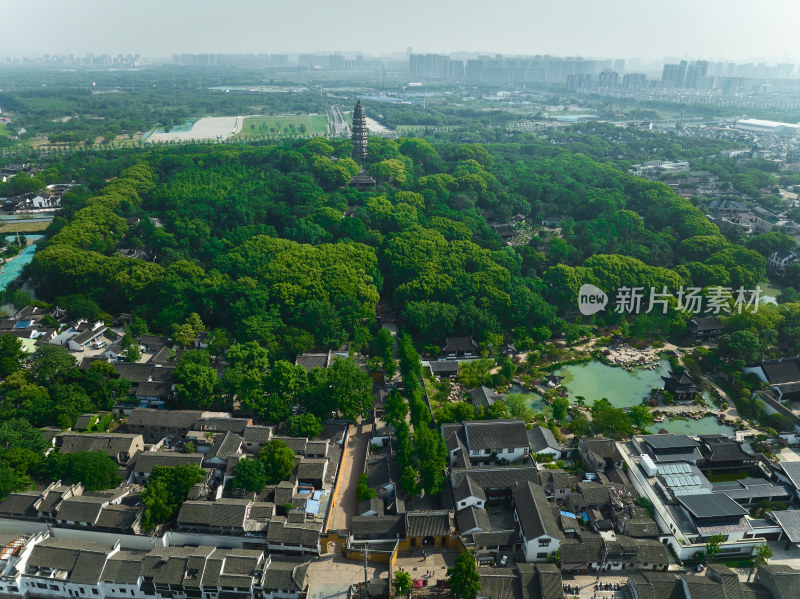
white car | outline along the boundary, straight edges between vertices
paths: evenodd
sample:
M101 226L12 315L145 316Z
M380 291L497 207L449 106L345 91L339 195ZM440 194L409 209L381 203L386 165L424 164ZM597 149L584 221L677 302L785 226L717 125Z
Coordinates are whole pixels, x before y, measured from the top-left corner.
M501 560L500 562L500 566L506 566L508 560L508 556L507 555L503 555Z

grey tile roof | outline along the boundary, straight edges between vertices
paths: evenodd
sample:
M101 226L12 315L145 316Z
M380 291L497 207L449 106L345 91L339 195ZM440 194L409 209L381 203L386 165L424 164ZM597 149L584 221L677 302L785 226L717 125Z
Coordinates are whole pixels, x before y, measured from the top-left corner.
M719 579L722 584L724 599L744 599L743 589L738 577L738 574L723 564L708 563L707 567L706 576L713 579Z
M513 486L512 493L515 507L525 539L530 540L545 535L558 539L564 539L564 535L559 529L552 510L547 500L544 490L540 485L529 482Z
M800 489L800 462L781 462L778 466L786 475L791 482L795 489Z
M0 515L16 517L27 517L31 518L36 517L38 511L34 508L34 504L41 497L41 493L34 491L27 492L11 493L0 504Z
M356 516L352 518L350 531L355 540L372 540L402 538L406 538L405 527L405 518L401 515L397 516L385 515L376 517L372 516Z
M92 413L88 414L83 414L78 416L72 430L81 431L85 430L92 424L93 420L99 415L97 413Z
M210 417L212 418L199 419L196 424L197 429L215 432L232 432L241 435L247 427L251 425L251 420L243 418L230 418Z
M95 527L121 532L126 532L130 531L141 512L140 508L123 505L108 505L101 509L100 513L95 523Z
M535 426L531 429L527 430L527 434L530 448L532 453L538 453L546 449L554 449L558 451L562 451L562 447L556 440L551 430L540 426Z
M654 539L639 539L635 541L637 549L637 558L640 564L670 564L670 555L666 546Z
M74 575L77 567L77 574L81 581L89 580L92 585L91 579L97 574L93 582L96 583L102 571L102 562L97 571L98 556L102 556L104 561L106 555L113 547L109 544L103 544L83 539L77 540L62 538L50 537L35 545L28 560L28 566L34 566L38 568L48 568L71 572L70 581ZM78 564L80 556L85 552L89 555Z
M445 423L441 425L441 431L448 451L452 451L464 447L466 443L464 439L459 439L459 435L463 436L463 426L459 423Z
M454 375L458 373L459 367L458 361L454 360L440 360L438 361L431 361L429 364L432 374L436 376L449 375Z
M669 572L655 572L647 571L642 573L643 579L644 577L652 590L652 599L685 599L683 587L676 574Z
M77 560L80 550L76 544L67 545L60 543L53 543L53 538L47 539L36 545L34 547L27 563L28 567L49 568L71 572Z
M141 572L144 577L151 577L155 584L163 584L182 585L187 578L186 574L189 569L189 560L193 555L209 557L216 548L205 546L199 547L157 547L147 554L141 566Z
M470 450L478 450L508 448L528 448L528 442L527 431L523 422L516 420L484 420L480 421L471 421L464 423L467 444Z
M629 536L639 538L655 537L659 535L660 531L656 522L650 518L637 518L625 521L626 532Z
M245 521L251 502L247 499L234 499L224 498L216 501L187 501L183 503L177 518L178 525L184 528L202 527L213 528L235 528L240 529L244 528Z
M305 591L308 585L307 578L307 572L310 562L305 562L280 558L272 558L271 563L264 573L261 586L266 590L277 590L301 592Z
M553 470L546 470L541 473L542 485L546 487L550 486L554 489L570 489L576 485L578 481L577 477L575 475L559 469L555 469Z
M99 516L101 508L109 502L108 497L77 496L62 501L59 505L56 514L56 520L84 523L93 525Z
M287 445L291 449L293 450L296 455L305 455L306 451L306 446L308 442L308 438L303 437L274 436L273 435L272 440L277 440Z
M141 564L147 553L143 551L121 550L110 556L108 560L101 576L101 581L119 584L135 584L138 580L141 568Z
M582 534L582 540L568 539L559 544L559 551L563 567L568 567L571 565L581 565L602 562L602 557L603 541L599 535L594 535Z
M722 584L707 577L701 576L690 575L682 575L681 579L685 581L686 587L688 591L688 596L694 599L719 599L723 593Z
M141 434L93 433L71 433L67 432L57 436L57 443L61 442L60 453L69 454L88 451L101 451L116 461L119 459L120 454L127 454L128 458L143 448L144 442Z
M195 464L201 467L204 455L200 453L184 453L161 451L145 451L137 454L133 468L135 472L144 473L151 473L155 466L175 466L189 464Z
M452 530L451 520L452 516L451 512L444 510L431 510L427 511L415 511L406 513L406 533L408 537L446 536L450 534Z
M262 426L253 425L245 427L243 437L245 442L256 443L266 443L271 439L273 428L269 426Z
M662 434L660 435L644 435L640 438L655 450L689 449L699 447L697 442L685 435L677 434Z
M800 572L786 565L766 565L758 568L756 575L756 580L766 587L773 595L774 599L794 599L800 596Z
M599 438L581 438L579 441L579 450L584 447L597 461L602 462L608 459L616 463L622 461L622 456L617 447L615 441L609 439Z
M282 483L276 486L274 494L274 503L279 506L282 506L288 503L291 503L295 490L294 485L281 485L289 481L282 481Z
M319 536L322 529L322 524L317 522L307 522L303 524L290 524L281 518L276 518L269 522L267 530L267 541L270 543L283 543L287 545L291 545L316 546L319 541Z
M70 583L79 584L96 585L99 581L108 556L108 549L94 550L81 550L69 579Z
M789 540L793 543L800 543L800 511L796 510L785 510L781 511L772 511L769 514L778 524L786 534Z
M486 500L486 496L483 488L474 481L470 475L465 476L454 490L454 497L456 502L462 501L470 497L474 497L480 500Z
M717 462L734 461L746 461L755 460L754 456L750 455L743 451L740 444L734 440L724 435L707 435L700 436L701 446L701 452L705 457L704 464L712 464Z
M486 531L473 533L473 540L477 547L482 548L505 547L511 547L519 542L519 536L516 530L499 530L497 531Z
M769 383L773 385L800 382L800 360L794 357L774 360L764 361L760 364Z
M569 499L570 505L581 507L600 507L610 502L611 496L609 489L605 486L599 483L581 481L577 483L575 491L571 492Z
M456 512L456 521L458 529L462 533L476 529L483 531L492 530L487 511L484 509L471 506Z
M539 580L542 599L561 599L563 596L562 578L560 570L554 564L546 563L536 563L535 568Z
M146 334L139 337L138 340L141 344L150 347L160 347L165 345L169 343L169 339L167 337L155 335Z
M358 502L358 515L363 515L369 511L373 511L380 515L384 514L384 502L382 498L376 496L370 499L366 499Z
M271 502L253 502L250 509L249 520L259 521L268 520L275 516L275 504Z
M172 383L168 382L145 382L138 384L134 391L135 398L160 398L165 399L169 397L172 391Z
M473 404L476 407L480 406L485 409L492 405L497 401L505 401L505 395L501 393L497 393L493 389L483 386L481 386L470 391Z
M330 447L329 441L327 440L309 440L306 445L305 452L306 456L323 457L327 457Z
M140 383L147 382L150 378L155 367L152 363L138 363L116 362L111 364L119 377L135 383Z
M300 461L297 470L297 477L299 481L319 481L323 480L328 466L328 462L327 458L305 458Z
M308 371L310 371L314 368L327 368L329 361L329 354L304 354L296 356L295 365L302 366Z
M463 352L468 351L475 352L479 349L477 343L470 337L457 337L446 339L444 347L442 348L443 352Z
M696 322L696 332L702 333L702 332L722 330L723 326L716 316L712 316L708 317L700 317L691 319Z
M197 420L203 416L204 412L197 410L162 410L147 408L135 408L127 418L126 425L131 426L160 429L169 428L191 430L194 426Z
M527 481L539 483L539 473L535 466L492 466L490 467L462 468L454 468L451 475L456 486L460 485L465 477L470 477L476 485L483 489L498 488L510 488L517 484Z
M693 517L700 519L733 517L747 515L748 511L726 495L714 493L715 494L687 495L679 496L677 499Z
M38 507L38 511L44 513L52 513L64 497L66 495L71 497L74 493L70 486L61 484L55 484L50 490L45 493L43 498ZM77 489L77 494L81 494L81 491Z
M501 570L489 568L479 568L478 572L480 576L480 592L477 594L482 597L487 597L491 599L522 599L522 594L519 577L509 570Z
M214 442L205 457L206 460L213 458L217 458L221 460L226 460L231 456L238 453L242 443L242 438L238 435L232 432L225 432L224 434L220 434L215 437Z
M365 466L365 472L367 476L367 485L371 488L376 489L385 485L391 482L391 472L388 455L383 455L378 457L372 458L368 457Z

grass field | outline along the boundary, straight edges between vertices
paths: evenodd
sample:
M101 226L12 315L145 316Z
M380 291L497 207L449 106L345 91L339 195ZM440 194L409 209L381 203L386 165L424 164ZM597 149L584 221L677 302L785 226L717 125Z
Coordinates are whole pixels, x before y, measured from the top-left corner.
M0 137L5 137L10 136L10 133L6 127L5 123L0 123Z
M0 225L0 234L27 233L38 233L44 231L52 223L48 222L36 222L34 223L8 223Z
M287 116L258 116L245 118L241 132L234 137L234 139L247 139L256 137L299 136L325 136L328 129L328 118L324 115L289 115Z

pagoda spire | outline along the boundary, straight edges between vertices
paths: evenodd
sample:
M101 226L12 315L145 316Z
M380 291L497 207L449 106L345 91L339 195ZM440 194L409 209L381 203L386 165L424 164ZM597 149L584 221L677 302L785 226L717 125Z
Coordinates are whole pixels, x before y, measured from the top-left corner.
M364 161L367 156L368 132L366 122L366 116L364 108L359 98L353 112L352 134L353 150L353 157L358 161Z

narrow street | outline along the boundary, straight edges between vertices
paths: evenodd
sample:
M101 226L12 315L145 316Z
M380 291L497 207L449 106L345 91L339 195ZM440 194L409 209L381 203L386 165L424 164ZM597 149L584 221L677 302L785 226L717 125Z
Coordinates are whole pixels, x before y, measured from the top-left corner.
M350 427L351 435L346 454L340 468L339 480L334 507L331 514L328 530L332 531L336 530L343 531L349 530L352 516L357 512L357 488L359 477L362 472L368 449L370 430L370 423L362 421L359 425Z

